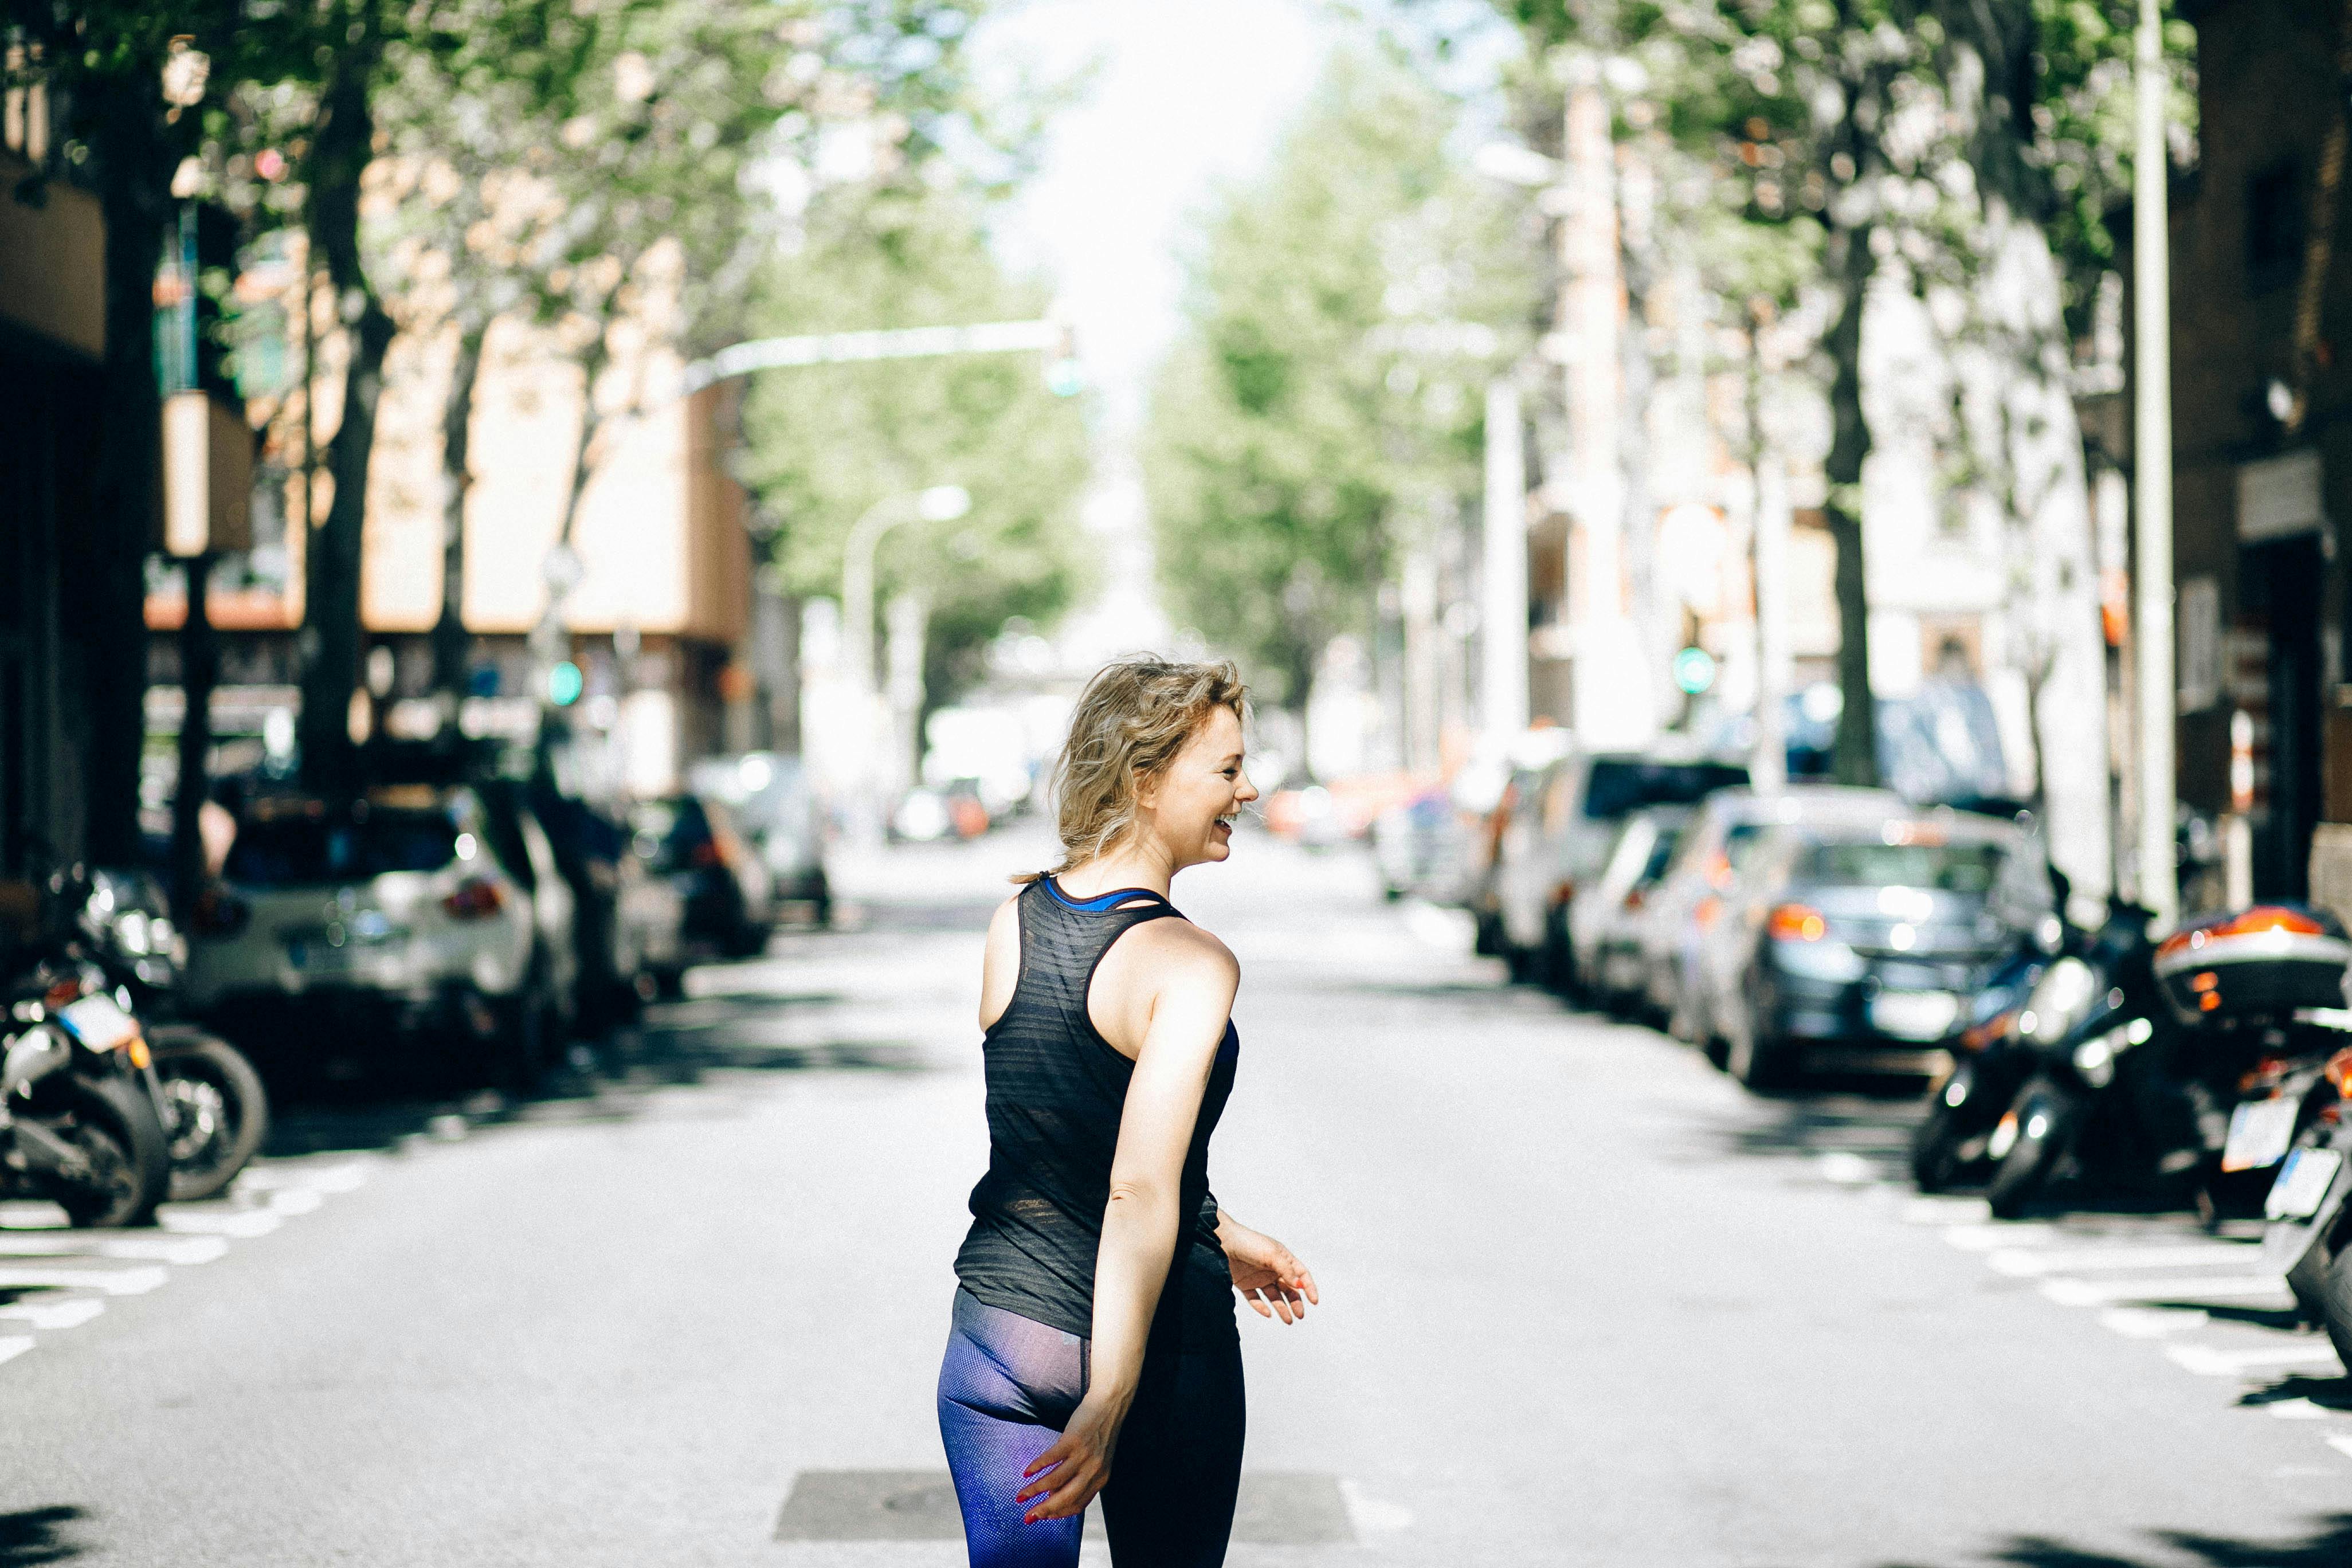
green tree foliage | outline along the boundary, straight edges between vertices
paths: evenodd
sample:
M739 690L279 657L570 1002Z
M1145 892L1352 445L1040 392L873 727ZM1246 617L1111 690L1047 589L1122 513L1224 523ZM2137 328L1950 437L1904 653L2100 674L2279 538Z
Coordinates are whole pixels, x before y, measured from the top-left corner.
M885 538L878 557L878 600L905 590L921 595L931 610L925 660L928 700L940 704L980 678L985 645L1010 616L1048 622L1076 598L1092 563L1077 515L1089 468L1083 401L1052 395L1034 355L1013 354L818 366L761 373L746 393L740 473L755 493L767 524L758 544L779 590L800 597L839 595L844 542L857 518L877 502L935 485L961 484L972 496L970 514L950 523L905 523ZM824 193L809 208L799 239L761 272L748 303L756 336L1031 319L1045 314L1050 291L1041 281L1009 275L989 252L981 198L969 192L901 181Z
M1205 217L1202 248L1192 261L1186 328L1154 387L1144 459L1162 580L1183 617L1252 665L1253 679L1280 703L1302 705L1321 648L1333 636L1373 629L1379 587L1391 579L1399 550L1454 519L1479 484L1484 382L1517 345L1504 326L1521 318L1531 285L1501 203L1448 157L1454 106L1391 58L1340 54L1260 180L1223 194Z

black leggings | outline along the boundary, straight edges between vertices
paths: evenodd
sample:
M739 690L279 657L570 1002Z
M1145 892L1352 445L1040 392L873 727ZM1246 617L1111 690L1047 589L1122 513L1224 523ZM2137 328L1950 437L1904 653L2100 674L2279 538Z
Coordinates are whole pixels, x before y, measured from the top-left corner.
M1015 1496L1030 1483L1022 1472L1054 1442L1085 1392L1090 1369L1087 1340L987 1305L959 1289L937 1395L941 1431L962 1514L972 1568L1072 1568L1078 1561L1083 1516L1024 1525ZM1246 1416L1238 1341L1202 1350L1149 1349L1139 1393L1118 1437L1110 1479L1101 1496L1113 1561L1120 1568L1214 1568L1224 1560L1239 1479Z

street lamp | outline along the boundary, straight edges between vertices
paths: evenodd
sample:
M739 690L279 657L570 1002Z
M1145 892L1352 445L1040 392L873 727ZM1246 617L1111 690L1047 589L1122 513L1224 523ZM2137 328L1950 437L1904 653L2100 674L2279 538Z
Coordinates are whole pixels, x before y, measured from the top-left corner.
M905 521L944 522L960 519L971 510L971 495L961 485L940 485L916 492L894 494L876 502L854 523L845 544L843 572L844 661L859 747L851 766L862 818L870 791L877 701L873 637L875 560L879 542L888 531ZM861 829L872 826L869 821L860 820Z

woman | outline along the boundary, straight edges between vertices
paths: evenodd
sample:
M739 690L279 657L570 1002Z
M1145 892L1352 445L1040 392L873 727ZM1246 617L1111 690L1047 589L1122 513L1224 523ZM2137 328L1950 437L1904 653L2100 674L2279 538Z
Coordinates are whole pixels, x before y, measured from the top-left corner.
M1232 1087L1239 1044L1229 1016L1240 973L1231 952L1167 900L1176 872L1228 857L1234 816L1257 793L1243 773L1243 688L1232 666L1137 660L1107 666L1082 694L1055 777L1063 862L998 909L988 933L982 996L991 1165L970 1199L974 1221L956 1261L960 1284L939 1392L940 1419L975 1568L1076 1564L1087 1503L1101 1493L1114 1563L1124 1568L1222 1563L1240 1473L1245 1410L1233 1290L1263 1316L1295 1323L1318 1298L1312 1276L1285 1247L1224 1215L1208 1191L1206 1145Z

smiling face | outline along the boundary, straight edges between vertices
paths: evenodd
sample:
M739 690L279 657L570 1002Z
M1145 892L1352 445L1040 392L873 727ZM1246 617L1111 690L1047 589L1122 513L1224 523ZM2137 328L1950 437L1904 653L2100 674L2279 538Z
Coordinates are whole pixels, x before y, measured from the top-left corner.
M1244 770L1243 731L1239 719L1230 709L1219 707L1198 727L1161 774L1139 784L1139 825L1167 851L1173 868L1225 859L1229 852L1234 819L1243 806L1259 796Z

